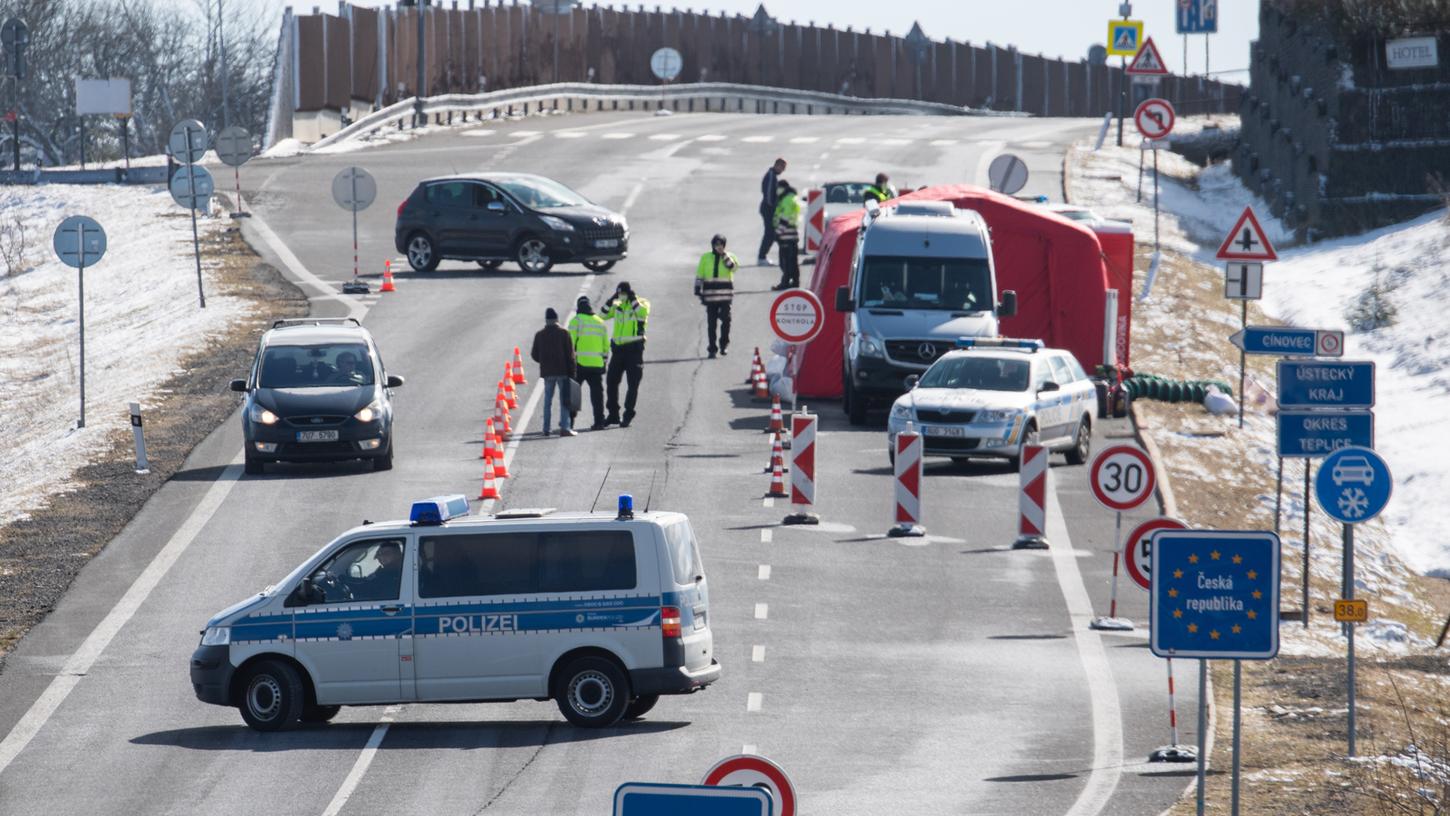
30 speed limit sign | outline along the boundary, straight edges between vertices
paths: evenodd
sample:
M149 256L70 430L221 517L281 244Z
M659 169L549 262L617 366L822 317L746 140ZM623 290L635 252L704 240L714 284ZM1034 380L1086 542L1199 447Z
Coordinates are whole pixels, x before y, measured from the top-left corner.
M1151 495L1155 487L1155 477L1151 461L1145 452L1136 447L1120 445L1106 448L1094 459L1090 472L1091 485L1095 498L1106 508L1119 512L1131 510L1143 504Z

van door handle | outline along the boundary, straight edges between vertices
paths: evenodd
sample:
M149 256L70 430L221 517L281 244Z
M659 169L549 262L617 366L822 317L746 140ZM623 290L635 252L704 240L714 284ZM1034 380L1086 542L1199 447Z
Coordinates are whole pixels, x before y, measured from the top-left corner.
M381 611L388 615L395 615L403 609L400 605L390 605L381 607Z

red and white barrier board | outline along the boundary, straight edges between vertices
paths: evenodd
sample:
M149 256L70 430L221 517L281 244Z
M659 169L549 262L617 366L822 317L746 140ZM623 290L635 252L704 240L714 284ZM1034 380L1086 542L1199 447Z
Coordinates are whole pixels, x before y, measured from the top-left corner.
M1046 515L1045 510L1048 452L1045 447L1034 445L1024 445L1021 455L1019 504L1019 536L1013 545L1013 549L1044 549L1049 547L1045 532Z
M820 251L823 243L825 228L825 200L824 191L818 188L807 191L805 219L805 253L814 254Z
M816 442L817 416L803 411L790 416L791 437L790 498L793 512L784 519L785 524L819 524L819 518L811 510L815 504Z
M920 525L921 515L920 493L923 471L923 447L922 438L908 423L907 430L898 433L894 441L895 508L894 517L895 524L887 534L892 537L913 537L925 535L925 529Z

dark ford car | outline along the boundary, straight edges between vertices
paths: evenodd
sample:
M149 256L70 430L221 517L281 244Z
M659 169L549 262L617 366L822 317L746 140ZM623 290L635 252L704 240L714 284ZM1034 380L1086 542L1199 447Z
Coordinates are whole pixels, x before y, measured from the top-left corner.
M261 474L266 462L370 459L376 471L391 469L393 458L391 389L403 386L403 377L387 375L371 334L353 319L310 319L278 322L262 338L248 379L231 381L232 390L247 393L243 411L246 474Z
M625 218L593 203L561 183L541 176L511 173L446 177L423 180L398 208L394 244L416 272L434 271L442 259L472 260L490 270L511 259L527 272L543 273L559 262L581 262L592 271L603 272L627 256L628 230Z

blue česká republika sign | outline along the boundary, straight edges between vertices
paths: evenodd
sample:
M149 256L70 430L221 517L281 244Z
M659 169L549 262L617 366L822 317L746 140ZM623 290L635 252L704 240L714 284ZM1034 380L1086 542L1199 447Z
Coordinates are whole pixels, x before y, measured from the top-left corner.
M1279 572L1280 544L1277 534L1264 531L1163 530L1154 535L1151 557L1152 588L1150 597L1151 649L1157 656L1192 658L1271 659L1278 651Z
M613 816L772 816L775 804L769 793L761 788L722 787L646 783L625 783L615 791Z

